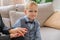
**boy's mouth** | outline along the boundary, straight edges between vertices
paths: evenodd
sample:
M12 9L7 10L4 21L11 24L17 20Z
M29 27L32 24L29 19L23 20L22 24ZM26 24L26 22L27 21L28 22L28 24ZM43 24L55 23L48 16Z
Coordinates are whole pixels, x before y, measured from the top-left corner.
M35 18L37 16L32 16L30 17Z

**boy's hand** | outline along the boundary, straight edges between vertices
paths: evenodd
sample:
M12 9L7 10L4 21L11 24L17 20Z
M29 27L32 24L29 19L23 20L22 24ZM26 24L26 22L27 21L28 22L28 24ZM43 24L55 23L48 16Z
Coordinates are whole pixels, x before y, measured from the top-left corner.
M27 29L25 28L17 28L9 30L10 34L12 34L19 36L25 36L23 35L27 33ZM17 33L19 34L16 34ZM12 36L13 36L14 35L12 35Z
M25 28L16 28L16 30L19 36L23 36L27 33L27 29Z

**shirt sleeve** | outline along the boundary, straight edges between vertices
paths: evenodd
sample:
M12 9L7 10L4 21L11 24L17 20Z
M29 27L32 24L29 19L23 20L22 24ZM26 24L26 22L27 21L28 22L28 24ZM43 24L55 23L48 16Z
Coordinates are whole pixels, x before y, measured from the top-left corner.
M9 34L9 31L7 31L11 28L5 26L5 24L3 22L1 15L0 16L0 32L2 32L4 34Z
M37 28L36 35L36 39L34 40L41 40L41 36L40 29L40 25L39 23Z
M4 27L2 30L2 33L8 35L9 33L10 28L5 26Z
M13 28L20 27L21 26L21 22L19 18L13 26Z

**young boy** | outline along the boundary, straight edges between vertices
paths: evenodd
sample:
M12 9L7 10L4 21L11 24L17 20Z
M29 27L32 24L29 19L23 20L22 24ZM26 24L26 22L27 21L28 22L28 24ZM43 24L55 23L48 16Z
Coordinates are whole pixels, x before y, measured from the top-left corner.
M13 27L14 28L18 28L19 29L19 27L24 28L28 29L25 31L28 31L24 34L21 35L24 37L24 40L41 40L40 29L40 25L39 24L35 19L38 13L38 5L34 2L32 1L30 2L26 5L25 10L24 12L26 16L23 17L17 20L17 21ZM20 34L21 33L22 33L24 32L20 32ZM23 31L24 31L24 30L23 29ZM18 32L19 34L19 32L19 31ZM20 35L18 35L18 36L19 36Z

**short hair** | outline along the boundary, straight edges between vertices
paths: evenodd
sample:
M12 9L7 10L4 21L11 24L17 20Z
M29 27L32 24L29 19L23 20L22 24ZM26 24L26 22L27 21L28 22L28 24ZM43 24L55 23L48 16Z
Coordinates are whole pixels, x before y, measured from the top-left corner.
M33 1L29 1L27 4L26 2L25 9L29 9L27 8L31 5L39 6L38 5L37 3Z

